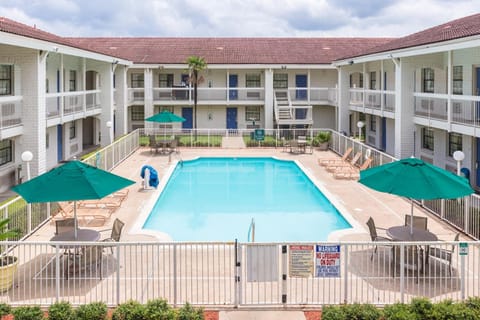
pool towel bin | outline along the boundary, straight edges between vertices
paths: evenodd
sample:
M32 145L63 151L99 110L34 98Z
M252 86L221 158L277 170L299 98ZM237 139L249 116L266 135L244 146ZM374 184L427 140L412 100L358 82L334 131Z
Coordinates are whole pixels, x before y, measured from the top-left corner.
M148 165L144 165L141 170L141 171L140 175L143 180L144 178L144 187L146 188L149 186L153 186L151 187L157 188L159 183L157 171L152 167Z

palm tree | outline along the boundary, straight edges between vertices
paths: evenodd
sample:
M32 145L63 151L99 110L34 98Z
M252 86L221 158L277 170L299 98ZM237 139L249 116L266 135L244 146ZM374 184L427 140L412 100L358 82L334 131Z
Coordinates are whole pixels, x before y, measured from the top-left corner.
M195 56L189 56L186 61L188 65L190 75L190 82L194 87L194 119L195 139L197 135L197 98L198 84L202 81L201 76L199 79L199 72L207 68L207 63L203 57Z

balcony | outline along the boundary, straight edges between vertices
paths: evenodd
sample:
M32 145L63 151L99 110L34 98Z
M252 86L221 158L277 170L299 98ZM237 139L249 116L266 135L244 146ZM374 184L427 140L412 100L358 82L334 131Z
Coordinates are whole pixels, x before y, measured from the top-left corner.
M145 89L143 88L129 88L128 91L128 103L129 105L136 104L143 104L145 99Z
M360 88L351 88L349 92L350 94L350 102L349 102L351 110L359 111L371 114L382 115L386 115L381 112L383 111L390 112L392 113L395 112L395 92L386 90L371 90ZM393 114L389 116L393 117Z
M46 94L46 116L49 126L97 114L101 112L101 107L100 90L90 90L88 91L81 91L58 93L54 93Z
M21 134L22 116L22 106L23 96L2 96L0 99L1 112L0 115L0 139L8 138L17 135Z
M291 101L297 104L318 104L337 105L337 88L317 87L304 88L300 87L296 87L294 88L288 88L289 94L291 98Z
M207 88L199 87L197 93L197 102L200 104L248 104L255 104L264 103L264 88L227 88L225 87ZM192 104L194 97L193 88L180 86L173 86L175 87L163 88L153 88L153 101L157 104L185 104L185 100Z

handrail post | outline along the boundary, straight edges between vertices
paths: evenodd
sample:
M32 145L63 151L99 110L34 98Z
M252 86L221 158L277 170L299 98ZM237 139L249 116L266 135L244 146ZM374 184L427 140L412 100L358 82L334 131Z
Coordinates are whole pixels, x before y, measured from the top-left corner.
M55 287L56 287L55 292L55 300L57 303L60 299L60 249L58 244L56 245L55 246L55 261L56 267L55 274L56 272Z
M400 298L401 303L404 303L405 299L405 288L404 262L405 257L404 256L404 244L402 243L400 243L400 290L401 300ZM393 272L395 273L395 265L394 268ZM396 254L395 251L394 254Z
M349 249L348 251L349 246L345 245L344 248L344 291L344 302L345 304L348 303L348 262L349 264L348 258L349 260L348 253Z
M117 286L116 291L116 305L119 305L120 303L120 246L118 243L116 246L116 257L117 255L116 264L116 274L117 272L116 282Z

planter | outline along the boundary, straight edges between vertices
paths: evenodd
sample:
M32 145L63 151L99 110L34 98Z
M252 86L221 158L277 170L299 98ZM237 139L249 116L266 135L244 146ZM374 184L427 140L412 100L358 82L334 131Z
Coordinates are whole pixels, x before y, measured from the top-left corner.
M319 143L318 148L318 150L323 151L327 151L328 149L329 143L327 142L322 142L324 143Z
M2 292L6 291L10 289L13 283L13 279L18 265L18 261L17 257L10 256L7 256L0 258L0 292Z

